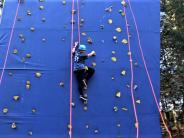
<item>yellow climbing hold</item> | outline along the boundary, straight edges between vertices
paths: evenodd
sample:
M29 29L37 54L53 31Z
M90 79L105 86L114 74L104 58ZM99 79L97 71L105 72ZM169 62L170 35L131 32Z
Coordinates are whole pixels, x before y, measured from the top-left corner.
M124 76L126 75L126 71L124 70L122 70L121 75Z
M86 36L86 33L84 32L80 33L83 35L81 36Z
M13 96L13 100L16 101L18 101L20 97L18 96Z
M59 86L60 84L60 87L64 87L64 82L60 82Z
M137 121L135 124L136 129L137 128L138 128L139 125Z
M11 125L11 127L12 129L16 129L17 127L15 122L14 121Z
M123 44L127 44L129 42L125 39L123 39L122 42Z
M124 111L128 111L128 109L124 107L121 109Z
M34 74L36 75L35 76L38 78L39 78L43 75L39 72L38 72Z
M113 56L115 54L117 53L114 51L112 51Z
M70 129L72 128L72 125L70 124L68 124L67 128Z
M92 62L92 66L95 67L96 67L96 62Z
M116 97L119 98L121 97L121 92L116 92Z
M3 108L3 113L6 114L8 113L8 108L4 107L6 108Z
M117 58L115 57L111 57L111 60L114 62L118 61L117 60Z
M113 23L113 20L112 19L108 19L108 23L111 24Z
M119 26L117 29L116 27L116 31L120 33L121 31L122 33L122 30Z
M136 103L139 104L141 103L141 100L136 100Z

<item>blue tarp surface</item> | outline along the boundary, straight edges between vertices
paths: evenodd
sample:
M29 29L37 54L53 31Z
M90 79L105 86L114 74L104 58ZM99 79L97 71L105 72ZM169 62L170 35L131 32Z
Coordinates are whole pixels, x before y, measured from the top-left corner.
M67 125L69 125L70 69L71 13L72 5L71 0L66 0L66 4L62 4L62 0L45 0L42 2L38 0L26 0L20 6L11 43L4 75L2 83L0 86L0 138L26 138L30 137L37 138L69 138ZM136 138L136 133L135 120L131 95L130 90L126 85L130 85L131 76L128 52L128 45L120 43L122 39L127 39L125 19L118 11L123 9L120 0L80 0L80 17L85 20L80 32L87 35L85 36L81 35L81 42L87 46L88 52L96 50L97 56L88 60L87 63L90 67L94 61L96 64L96 73L89 83L88 90L89 102L87 111L84 110L82 104L79 99L76 80L74 76L73 85L73 101L76 105L73 109L73 138ZM132 15L128 3L126 8L131 38L131 46L134 68L134 85L139 87L134 92L135 100L140 100L140 104L136 104L140 131L140 138L161 138L160 120L159 113L154 100L138 46L138 41ZM159 0L131 0L133 10L134 10L141 37L142 47L158 100L159 100L160 76L159 64L160 58L160 7ZM2 22L0 26L0 73L2 73L3 66L18 2L15 0L6 0L3 15ZM75 14L74 35L74 39L77 40L77 14ZM91 45L87 43L88 36L94 41ZM107 12L104 10L112 5L112 12ZM113 36L117 36L119 42L114 44ZM115 96L119 90L122 95L119 99ZM34 77L37 72L42 74L40 78ZM117 27L122 29L121 33L115 32ZM121 75L122 70L126 70L126 76ZM119 109L117 112L112 111L115 106ZM12 98L15 96L20 96L17 101ZM113 62L111 57L116 57L117 61ZM12 127L12 122L17 126L14 130ZM112 19L113 23L109 24L108 19ZM35 31L30 31L31 26L35 28ZM64 87L59 86L62 81L64 83ZM100 29L100 25L104 25L104 29ZM26 84L30 86L30 90L26 88ZM39 6L45 6L42 11ZM126 107L127 111L121 110ZM115 51L114 56L111 51ZM26 14L30 11L31 15Z

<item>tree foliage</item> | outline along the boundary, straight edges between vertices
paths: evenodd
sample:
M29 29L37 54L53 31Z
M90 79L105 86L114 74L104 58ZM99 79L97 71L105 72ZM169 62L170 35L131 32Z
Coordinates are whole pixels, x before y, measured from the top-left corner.
M183 112L184 106L183 102L184 96L184 0L161 0L161 97L162 107L163 111L167 113L173 111L177 112L177 123L182 124L183 124ZM173 123L168 123L171 124Z

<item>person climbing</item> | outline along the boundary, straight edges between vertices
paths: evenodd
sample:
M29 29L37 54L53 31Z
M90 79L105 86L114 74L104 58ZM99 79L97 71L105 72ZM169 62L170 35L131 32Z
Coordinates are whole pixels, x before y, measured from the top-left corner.
M86 89L87 91L87 86L88 82L91 78L94 75L95 71L94 69L88 66L86 66L85 61L86 60L91 57L96 56L96 52L94 51L90 52L92 53L86 54L86 46L81 44L80 43L80 46L78 42L75 42L75 44L72 50L73 56L74 70L73 70L75 75L78 82L78 91L79 89L80 98L82 101L82 102L86 104L88 99Z

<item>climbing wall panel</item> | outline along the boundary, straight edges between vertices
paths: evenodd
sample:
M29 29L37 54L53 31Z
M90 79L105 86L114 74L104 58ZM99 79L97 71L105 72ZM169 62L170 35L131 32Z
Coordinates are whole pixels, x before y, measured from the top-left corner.
M38 138L69 138L69 132L68 126L70 121L70 78L71 22L72 0L25 0L19 5L17 0L6 0L3 15L2 22L0 26L0 74L2 79L0 86L0 138L25 138L29 137ZM79 9L77 9L77 0L75 0L74 29L74 41L78 40L77 12L80 10L81 33L81 42L87 46L87 52L95 50L97 55L87 61L88 65L94 67L96 71L94 77L89 81L88 90L89 101L87 110L80 101L75 76L73 76L73 84L72 89L73 93L72 120L72 138L131 138L136 137L136 131L134 111L131 92L131 79L132 75L130 65L130 53L132 58L133 72L134 77L133 84L133 92L139 124L139 137L144 138L161 138L159 112L154 100L138 44L138 39L135 24L130 9L129 1L114 0L110 1L100 0L79 0ZM137 24L139 28L140 37L145 59L153 84L158 101L159 101L159 76L160 44L159 30L160 26L159 21L159 0L130 0L133 9L135 14ZM129 32L130 42L128 40L127 27ZM93 40L90 44L88 39ZM126 14L128 25L126 25L126 21ZM14 25L14 18L16 19Z

